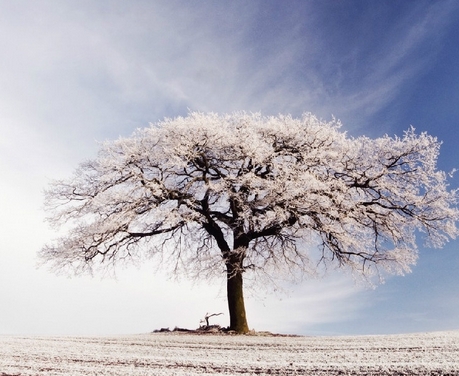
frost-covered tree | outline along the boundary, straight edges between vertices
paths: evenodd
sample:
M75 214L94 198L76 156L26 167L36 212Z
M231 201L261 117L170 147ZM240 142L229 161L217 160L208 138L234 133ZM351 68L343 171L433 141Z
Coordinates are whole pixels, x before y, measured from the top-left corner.
M47 245L39 253L57 268L77 272L91 271L94 266L104 267L144 256L153 256L174 272L204 278L225 273L231 329L241 333L248 331L243 294L243 272L264 273L274 277L281 271L307 273L317 264L312 261L314 252L323 264L333 263L366 273L378 270L404 274L417 259L416 233L424 233L427 245L438 247L457 234L457 192L447 188L445 173L436 169L440 144L434 137L409 129L403 137L351 138L341 131L339 121L323 122L308 113L298 120L289 116L263 117L258 114L235 113L228 115L193 113L185 117L166 120L137 131L130 137L104 143L96 159L81 164L71 179L53 182L46 192L46 204L51 213L49 220L54 225L66 224L66 235Z

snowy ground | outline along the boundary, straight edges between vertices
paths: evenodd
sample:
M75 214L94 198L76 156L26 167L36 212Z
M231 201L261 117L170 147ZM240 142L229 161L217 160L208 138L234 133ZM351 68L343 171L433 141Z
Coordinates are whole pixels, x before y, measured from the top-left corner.
M21 375L121 375L125 376L144 375L211 375L215 374L238 375L459 375L459 331L420 334L385 336L331 337L279 337L176 334L152 334L116 337L22 337L0 336L0 376Z

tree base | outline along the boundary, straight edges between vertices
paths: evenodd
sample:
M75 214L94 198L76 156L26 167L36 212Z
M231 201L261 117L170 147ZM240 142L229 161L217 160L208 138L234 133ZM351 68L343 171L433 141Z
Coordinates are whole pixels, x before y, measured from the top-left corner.
M168 328L163 328L157 329L152 332L154 334L160 333L179 334L187 334L210 335L238 335L255 336L278 337L301 337L301 335L289 334L284 334L274 333L267 331L259 331L251 330L246 333L239 333L226 327L223 328L218 325L212 325L210 326L202 326L196 329L191 329L176 327L172 330Z

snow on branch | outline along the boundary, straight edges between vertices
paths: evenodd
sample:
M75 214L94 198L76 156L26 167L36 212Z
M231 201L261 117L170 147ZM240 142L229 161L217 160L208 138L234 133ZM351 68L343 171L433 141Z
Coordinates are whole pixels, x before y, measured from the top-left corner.
M45 193L50 223L56 226L65 225L71 228L67 234L42 248L41 257L55 266L84 271L95 265L113 265L132 258L156 255L176 272L198 277L221 274L222 262L234 270L248 270L272 273L276 270L298 270L302 273L314 271L313 249L319 250L322 261L366 272L373 266L397 273L406 273L417 258L417 233L422 233L427 246L439 247L457 235L457 191L448 189L447 174L436 169L440 143L435 137L409 129L402 137L350 138L341 130L339 121L323 122L309 113L298 119L288 116L267 117L242 112L223 115L192 112L188 116L165 120L135 132L132 136L103 144L97 158L81 164L71 180L53 182Z

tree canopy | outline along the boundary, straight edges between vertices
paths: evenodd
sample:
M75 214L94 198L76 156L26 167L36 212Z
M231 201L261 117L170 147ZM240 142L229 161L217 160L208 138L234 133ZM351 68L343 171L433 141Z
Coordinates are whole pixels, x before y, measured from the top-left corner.
M165 120L138 130L130 137L104 143L95 159L82 163L71 179L54 181L46 192L46 203L52 225L68 224L66 234L41 249L41 257L58 268L80 272L89 271L95 266L109 266L143 256L156 256L175 272L201 278L227 273L230 328L242 333L248 330L242 291L243 271L277 274L276 270L304 273L315 269L311 254L318 249L323 263L333 263L366 273L381 269L394 273L406 273L417 260L416 234L422 234L427 246L439 247L457 235L457 191L448 189L446 173L436 170L440 144L435 137L410 129L401 137L353 138L346 135L338 121L324 122L308 113L297 119L290 116L263 117L259 114L237 113L223 115L192 112L188 116Z

